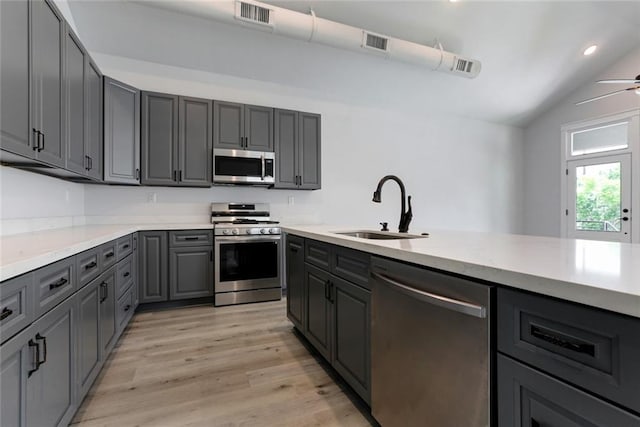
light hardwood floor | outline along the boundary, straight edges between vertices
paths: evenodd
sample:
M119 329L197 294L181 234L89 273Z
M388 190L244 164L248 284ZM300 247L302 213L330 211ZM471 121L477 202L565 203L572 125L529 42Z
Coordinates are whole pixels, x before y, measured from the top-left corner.
M286 303L282 301L220 308L201 306L136 314L71 423L78 426L358 426L371 426L370 417L363 413L362 405L352 394L334 381L322 360L311 354L294 333L292 325L286 318Z

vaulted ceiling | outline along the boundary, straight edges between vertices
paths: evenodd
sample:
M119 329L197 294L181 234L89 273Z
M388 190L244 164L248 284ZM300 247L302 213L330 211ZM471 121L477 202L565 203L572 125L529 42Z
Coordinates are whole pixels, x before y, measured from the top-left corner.
M312 8L317 16L394 37L432 46L438 39L448 51L479 59L482 63L481 75L472 80L445 75L411 65L387 62L383 59L305 43L226 24L214 25L205 18L182 15L188 12L181 1L143 1L135 4L118 1L69 1L69 5L80 34L90 50L243 77L315 91L336 99L358 99L373 105L387 103L407 106L433 103L448 111L485 120L524 126L540 113L582 86L588 84L609 65L640 45L640 1L541 1L537 2L503 1L492 2L482 1L266 1L271 4L305 13ZM148 29L153 34L154 21L159 21L184 44L192 38L194 44L202 47L204 56L210 55L218 60L206 61L186 58L184 52L166 52L164 58L142 33ZM125 42L112 33L116 31L134 31L139 27L140 35ZM262 53L245 57L233 52L230 45L241 51L249 47ZM593 44L600 46L594 55L585 58L582 53L585 47ZM205 42L199 40L208 30L211 39ZM182 24L173 28L166 23L174 21ZM629 78L633 76L611 76L611 78Z

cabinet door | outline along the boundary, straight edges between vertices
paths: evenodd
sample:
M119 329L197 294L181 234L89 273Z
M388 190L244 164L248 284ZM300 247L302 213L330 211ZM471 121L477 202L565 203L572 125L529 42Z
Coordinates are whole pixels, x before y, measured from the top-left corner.
M29 107L29 78L30 74L29 43L29 1L0 1L0 94L0 144L1 148L30 158L35 156L31 139L32 131L29 125L30 114Z
M158 93L142 92L141 121L141 146L142 174L141 183L147 185L176 185L178 181L177 148L178 144L178 96Z
M170 274L169 287L170 299L175 300L211 296L213 295L213 249L210 247L186 247L184 248L173 248L169 250L170 260L169 270Z
M99 280L100 326L101 358L105 361L115 343L116 321L116 270L113 266L110 270L103 274Z
M151 231L149 232L140 232L138 241L139 261L138 265L139 293L141 303L168 301L168 285L167 281L168 271L168 255L167 232L163 231Z
M341 279L332 276L331 281L333 285L331 289L334 311L334 348L332 364L336 370L366 402L370 404L370 374L371 370L370 353L370 331L371 293L363 288Z
M180 97L179 127L180 131L178 150L179 172L179 180L181 185L207 187L211 185L212 175L212 101L194 98Z
M75 356L74 352L75 334L75 300L71 297L35 323L33 327L33 340L39 346L41 363L38 368L27 380L27 426L47 426L66 425L72 417L74 407L73 402L75 371Z
M332 307L329 295L330 278L329 274L306 263L304 282L305 287L304 291L306 300L305 336L323 356L329 361L331 361L332 323Z
M88 155L85 151L85 127L86 121L85 112L85 55L82 45L69 26L65 26L65 104L66 108L65 113L66 169L84 175L88 173L89 164Z
M107 77L104 77L104 178L106 182L118 183L139 184L140 174L140 91L137 89Z
M86 100L85 105L86 133L85 140L86 144L85 148L88 158L88 175L97 180L102 180L103 170L103 108L102 85L102 76L99 70L95 64L89 60L87 54L87 59L85 65L85 86Z
M305 113L300 112L299 115L300 146L298 162L299 160L300 189L321 189L321 116L317 114Z
M30 2L32 13L31 29L32 63L31 108L34 121L34 128L42 133L40 137L40 147L37 151L36 158L54 166L65 167L65 149L63 127L63 59L64 20L61 15L49 0Z
M29 338L33 338L31 334L31 328L29 328L0 346L0 397L0 425L7 426L26 427L26 394L28 373L35 365L35 354L33 348L28 345Z
M259 106L247 105L243 108L245 108L244 118L245 122L244 127L245 145L245 149L256 151L273 151L273 108Z
M243 127L244 121L244 109L242 104L219 101L214 101L213 105L214 107L214 141L213 139L214 148L241 149L244 147L244 131Z
M274 144L276 156L275 160L276 166L274 188L297 188L298 164L298 143L299 137L298 122L298 113L294 111L284 110L275 110Z
M138 244L138 233L133 233L132 236L133 249L132 256L133 295L134 306L133 309L135 310L139 303L139 294L138 287L139 289L138 268L139 263Z
M78 309L77 330L77 350L76 367L78 390L79 395L77 401L81 402L97 375L100 369L101 346L100 339L100 321L99 323L101 280L95 280L79 292L77 296Z
M286 249L286 274L287 296L287 315L289 319L300 331L304 331L305 318L304 283L305 276L304 251L303 246L305 240L296 236L288 235Z

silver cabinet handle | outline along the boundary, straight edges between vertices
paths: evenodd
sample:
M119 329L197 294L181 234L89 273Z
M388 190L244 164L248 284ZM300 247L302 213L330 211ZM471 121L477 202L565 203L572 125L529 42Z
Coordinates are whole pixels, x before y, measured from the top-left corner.
M480 318L487 318L486 307L474 304L419 290L396 281L384 275L373 272L370 274L375 278L391 286L396 290L403 293L408 296L433 305L465 314Z

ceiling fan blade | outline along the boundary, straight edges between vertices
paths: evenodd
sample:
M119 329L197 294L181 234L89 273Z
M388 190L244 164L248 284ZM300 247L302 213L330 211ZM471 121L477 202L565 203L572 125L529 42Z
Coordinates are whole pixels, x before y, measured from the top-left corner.
M636 79L610 79L608 80L600 80L596 82L599 83L604 83L623 84L640 84L640 80Z
M602 95L588 99L575 103L575 105L580 105L597 100L598 100L612 96L616 94L622 93L628 90L633 89L631 88L627 88L620 90L616 91Z

